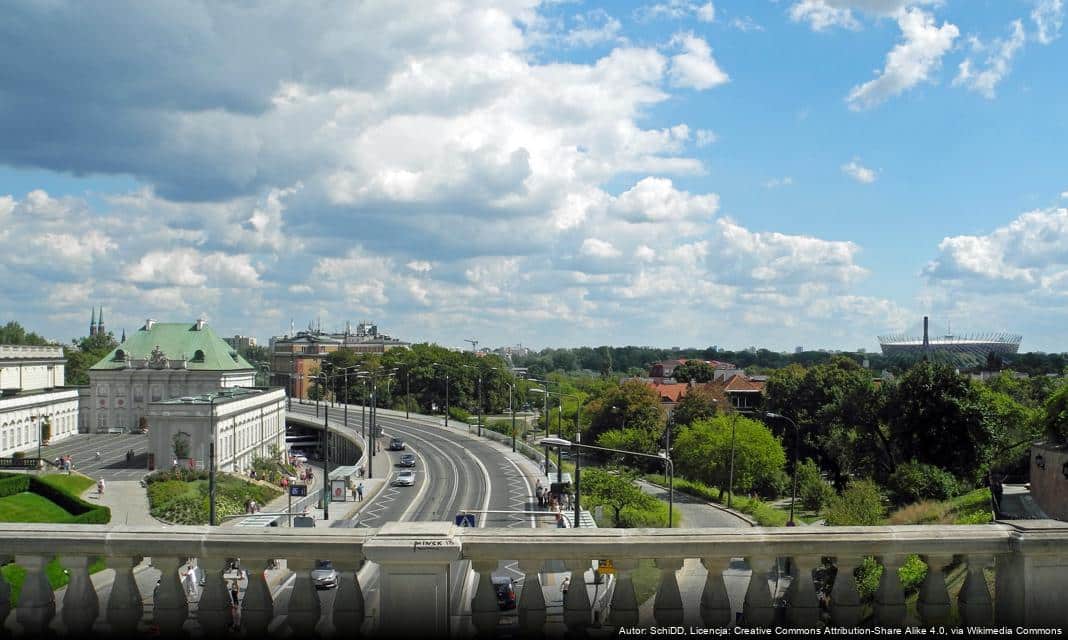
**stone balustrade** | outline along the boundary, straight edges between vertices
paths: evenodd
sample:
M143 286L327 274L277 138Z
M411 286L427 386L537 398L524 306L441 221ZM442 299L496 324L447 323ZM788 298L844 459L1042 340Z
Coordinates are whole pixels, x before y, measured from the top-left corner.
M336 628L338 635L425 637L491 635L505 616L520 633L534 635L584 634L596 624L606 631L646 623L672 627L696 616L703 626L798 627L876 625L897 628L909 621L905 593L896 571L910 554L918 554L929 567L915 602L920 624L930 627L958 625L1068 627L1068 523L1056 521L1019 521L977 526L814 527L779 529L462 529L447 523L389 523L380 529L265 529L43 525L0 525L0 551L27 570L18 605L10 611L8 585L0 579L0 620L25 637L37 637L51 628L61 635L81 636L92 630L127 636L141 626L153 624L163 636L184 635L194 626L209 637L222 636L234 621L224 574L231 559L238 559L250 578L240 605L240 623L250 638L287 630L303 638ZM581 585L594 560L611 560L615 570L607 617L595 616L587 589L570 588L561 606L549 604L540 587L548 572L571 574L572 584ZM788 564L790 576L785 593L777 593L766 579L749 579L741 606L743 618L736 621L724 572L736 558L743 558L759 578ZM524 578L516 612L500 612L490 575L501 561L512 561ZM660 578L649 621L642 619L632 574L642 559L653 559ZM324 610L310 575L317 559L330 559L341 577L329 611ZM696 612L687 609L678 574L686 560L698 560L707 571ZM280 606L264 571L274 559L283 559L295 575L285 608L284 624L279 627ZM863 604L852 571L867 557L874 557L885 569L872 602ZM208 577L193 614L178 572L193 557ZM163 573L148 605L143 603L134 572L146 556ZM71 577L59 611L44 568L56 555ZM114 574L107 597L100 600L87 572L94 558L102 558ZM838 569L827 594L814 578L813 570L830 562ZM466 559L478 576L472 581L450 579L450 565ZM449 611L450 591L474 585L464 596L465 612ZM953 602L946 581L949 566L964 577ZM375 570L374 592L363 590ZM987 570L994 571L994 590L988 588ZM333 624L319 623L325 613Z

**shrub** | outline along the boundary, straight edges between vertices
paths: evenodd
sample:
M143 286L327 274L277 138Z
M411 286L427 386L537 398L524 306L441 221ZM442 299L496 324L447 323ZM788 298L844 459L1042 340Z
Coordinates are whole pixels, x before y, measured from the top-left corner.
M22 451L17 451L12 454L12 458L17 459L15 460L20 460L26 457L26 453Z
M460 407L454 406L450 406L449 413L450 418L463 422L469 422L471 419L471 414Z
M5 497L29 491L30 481L30 476L25 474L2 474L0 477L0 497Z
M815 462L810 459L806 460L798 465L797 473L798 493L802 504L805 508L818 512L826 505L835 494L832 486L823 479Z
M0 474L0 498L24 492L32 492L51 501L72 515L69 523L76 524L107 524L110 520L110 508L101 505L90 503L71 493L63 487L48 480L49 476L38 477L22 474Z
M952 474L936 466L917 462L913 461L899 465L895 471L889 478L887 484L894 502L898 504L905 504L926 499L944 500L958 495L961 490L960 484Z
M853 480L840 495L834 497L830 502L826 517L827 524L834 526L872 526L880 524L884 517L884 511L881 494L876 484L869 480Z

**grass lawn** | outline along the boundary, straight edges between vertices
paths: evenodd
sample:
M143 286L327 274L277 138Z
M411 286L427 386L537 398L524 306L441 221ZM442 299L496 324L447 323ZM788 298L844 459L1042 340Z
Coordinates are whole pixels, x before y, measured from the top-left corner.
M19 595L26 576L26 570L17 564L8 564L0 568L0 572L11 587L11 598L12 606L17 605ZM46 567L46 573L53 590L66 586L69 582L69 577L65 572L58 559L53 559ZM97 558L92 561L88 569L90 574L104 570L106 566L102 559Z
M73 473L69 475L62 473L52 473L39 476L40 481L61 490L74 496L79 496L87 489L95 485L95 480L87 476L77 473Z
M151 514L159 519L177 524L196 525L208 524L209 519L208 480L199 478L190 480L174 479L162 479L149 483L147 490ZM216 510L220 518L244 513L246 503L250 498L262 506L281 494L280 489L248 481L241 477L228 474L218 474L216 482Z
M984 488L944 501L927 500L904 506L891 513L887 523L893 525L916 524L985 524L993 521L991 510L989 489Z
M31 492L25 492L0 498L0 522L64 523L70 520L72 514L48 499Z

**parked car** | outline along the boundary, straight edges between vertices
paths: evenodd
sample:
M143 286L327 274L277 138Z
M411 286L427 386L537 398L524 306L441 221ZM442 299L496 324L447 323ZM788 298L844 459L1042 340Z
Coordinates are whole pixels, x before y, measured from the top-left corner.
M491 578L496 593L498 604L500 610L508 610L516 608L516 595L513 581L510 577L493 575Z
M400 451L405 450L405 443L399 438L392 438L389 445L388 449L391 451Z
M399 461L399 465L403 467L414 467L416 463L416 459L414 454L406 453L401 456Z
M336 571L332 566L331 562L327 560L316 560L316 567L312 570L311 575L314 584L317 589L332 589L337 587L338 583L338 575Z
M392 484L395 486L413 486L415 477L413 471L405 470L398 473Z

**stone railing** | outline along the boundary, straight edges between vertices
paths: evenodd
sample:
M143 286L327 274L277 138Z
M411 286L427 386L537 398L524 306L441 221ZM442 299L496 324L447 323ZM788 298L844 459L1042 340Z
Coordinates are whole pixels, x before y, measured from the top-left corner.
M584 635L595 624L612 629L648 623L670 628L695 618L705 627L734 627L737 623L728 592L728 567L742 557L760 578L786 563L790 568L789 586L780 594L765 579L748 579L740 603L742 627L900 626L909 622L905 594L896 571L910 554L918 554L929 567L917 599L918 622L928 628L954 625L1062 628L1068 626L1068 524L1056 521L1024 521L975 526L807 527L784 529L508 529L462 529L447 523L390 523L379 529L260 530L49 525L0 525L0 549L27 570L20 599L8 623L24 635L37 638L50 626L60 634L83 635L91 630L130 635L141 625L153 624L163 636L178 635L194 623L206 637L222 636L233 621L225 573L231 559L238 559L250 578L240 604L240 622L249 638L277 631L282 598L276 599L264 568L283 558L296 577L285 607L284 625L298 638L333 629L350 636L361 628L370 636L436 637L493 634L506 614L524 632L535 636ZM562 620L550 622L542 582L547 572L570 573L574 585L582 585L594 559L611 560L616 572L607 616L594 620L588 589L572 587L562 603ZM524 577L516 613L500 612L491 576L501 561L514 561ZM650 620L641 619L632 575L641 559L653 559L660 575ZM450 565L468 559L478 577L466 612L449 610L449 593L460 586L450 577ZM869 555L885 568L868 617L852 572ZM324 610L310 574L317 559L330 559L341 577L331 610ZM677 575L685 560L697 560L707 571L694 612L686 607ZM209 575L190 624L190 607L178 571L192 557ZM163 576L148 605L144 605L132 570L148 555ZM55 554L71 575L60 612L46 578L45 566ZM100 602L86 570L97 556L116 572L109 597ZM838 568L828 593L821 594L812 572L827 560ZM944 570L952 565L965 575L954 602ZM8 618L6 585L0 582L0 619ZM363 590L372 571L377 571L374 589ZM988 589L987 569L993 571L995 589ZM365 612L376 610L372 625Z
M59 358L64 358L62 346L39 346L17 345L0 345L0 359L13 359L18 358L22 359Z

